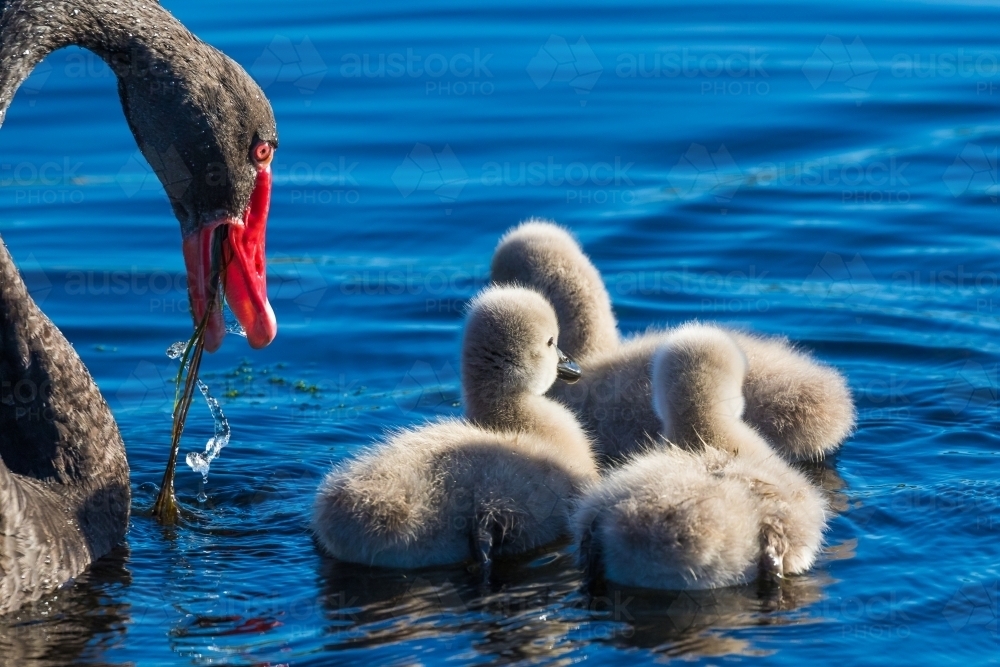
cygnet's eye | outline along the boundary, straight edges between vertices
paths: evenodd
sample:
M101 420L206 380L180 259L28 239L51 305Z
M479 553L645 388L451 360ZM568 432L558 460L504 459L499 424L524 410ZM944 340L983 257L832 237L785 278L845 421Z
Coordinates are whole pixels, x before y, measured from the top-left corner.
M550 338L547 343L548 346L551 347L555 344L555 341L554 337L550 337Z

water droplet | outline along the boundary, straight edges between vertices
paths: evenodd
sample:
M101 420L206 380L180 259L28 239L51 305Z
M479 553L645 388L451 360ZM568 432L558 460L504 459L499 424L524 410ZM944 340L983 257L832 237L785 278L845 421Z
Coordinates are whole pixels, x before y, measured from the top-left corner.
M196 384L203 395L215 421L214 436L207 441L204 452L192 452L187 455L185 461L192 470L201 474L203 478L203 482L207 480L210 467L213 460L218 457L222 449L229 443L231 432L229 424L217 400L211 396L207 385L199 379Z
M183 355L188 345L188 341L178 341L169 346L165 354L171 359L178 359Z

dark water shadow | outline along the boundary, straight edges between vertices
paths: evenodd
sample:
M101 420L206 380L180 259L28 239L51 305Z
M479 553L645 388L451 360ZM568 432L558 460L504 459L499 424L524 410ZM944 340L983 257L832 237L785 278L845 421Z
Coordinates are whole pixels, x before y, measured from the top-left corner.
M58 667L85 662L90 665L106 665L117 664L103 661L102 657L109 647L124 643L127 627L131 620L130 605L120 602L122 590L132 585L132 576L129 570L130 550L127 543L118 545L106 556L93 563L83 574L54 593L11 614L0 618L0 664L21 667Z
M847 490L847 484L836 469L838 459L834 456L820 461L807 461L797 462L794 466L801 472L817 487L828 503L831 514L840 514L846 512L849 508Z
M320 567L320 582L326 619L328 623L326 650L341 652L423 638L461 643L489 662L501 664L566 653L573 648L567 637L577 622L574 613L564 617L561 612L568 608L566 600L577 595L582 580L564 543L523 556L498 559L487 581L475 566L460 565L407 571L367 567L323 557Z
M407 571L367 567L322 557L319 576L325 628L324 654L338 653L338 660L364 662L361 651L417 639L451 642L474 652L476 659L496 664L555 659L578 652L581 647L601 643L676 657L716 657L730 655L762 655L762 650L734 636L733 630L765 626L816 622L804 609L824 598L823 589L831 580L822 573L787 578L774 586L751 585L706 591L655 591L620 587L604 581L587 581L575 562L575 547L564 542L527 556L499 560L487 582L473 566L457 566Z
M765 626L790 625L815 622L804 610L824 599L823 588L832 581L824 574L813 574L786 578L774 584L755 584L707 590L663 591L626 587L602 580L590 582L586 585L587 607L594 622L604 623L604 636L594 638L620 648L639 648L673 657L718 657L730 655L760 656L766 653L748 641L737 637L730 631Z

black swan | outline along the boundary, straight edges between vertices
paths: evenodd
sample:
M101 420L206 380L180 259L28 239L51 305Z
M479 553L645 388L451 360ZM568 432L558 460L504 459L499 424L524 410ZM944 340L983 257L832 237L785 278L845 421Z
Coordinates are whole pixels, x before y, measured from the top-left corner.
M220 276L227 300L255 349L269 344L276 334L276 321L266 295L264 240L271 185L270 163L278 141L273 113L262 91L238 64L198 39L153 0L108 0L101 2L45 0L0 0L0 126L18 86L42 59L56 49L74 44L93 51L115 71L124 114L138 145L162 183L180 224L192 314L196 325L206 318L205 349L215 351L226 333L220 306ZM0 240L0 614L10 612L62 585L124 538L130 514L129 471L122 439L112 414L87 369L66 339L31 299L7 249Z

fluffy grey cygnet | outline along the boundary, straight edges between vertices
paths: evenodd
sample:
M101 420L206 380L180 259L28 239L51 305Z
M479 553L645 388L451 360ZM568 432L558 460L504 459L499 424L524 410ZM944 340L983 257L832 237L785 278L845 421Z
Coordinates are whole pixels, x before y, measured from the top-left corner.
M597 471L591 443L571 411L544 395L558 378L576 380L580 372L557 348L559 332L555 313L545 298L531 289L490 287L472 300L466 322L462 352L462 387L466 409L466 420L445 419L417 428L398 431L362 455L335 468L322 482L314 507L313 529L321 545L332 555L343 560L379 566L410 568L477 560L487 567L496 555L525 552L568 534L568 518L572 502L585 484L596 479Z
M568 231L551 222L533 219L511 229L500 241L492 259L492 280L498 284L520 284L536 288L550 300L558 316L563 350L581 364L585 372L581 382L571 387L555 387L552 393L576 410L586 428L595 435L601 455L612 460L623 460L658 433L659 423L651 405L651 361L654 353L669 336L670 330L654 329L622 340L612 309L610 297L596 268ZM746 402L744 419L755 427L778 452L788 460L818 460L836 449L853 430L856 410L844 378L837 370L792 347L787 340L732 331L747 359L748 370L742 391Z
M647 453L637 455L584 493L573 516L574 534L579 543L581 561L592 571L620 584L661 589L713 588L750 582L760 577L779 577L810 569L821 546L826 520L826 504L818 489L772 450L756 431L741 420L746 359L731 336L717 327L694 324L677 328L653 358L654 407L661 420L661 430L672 445L651 448Z

